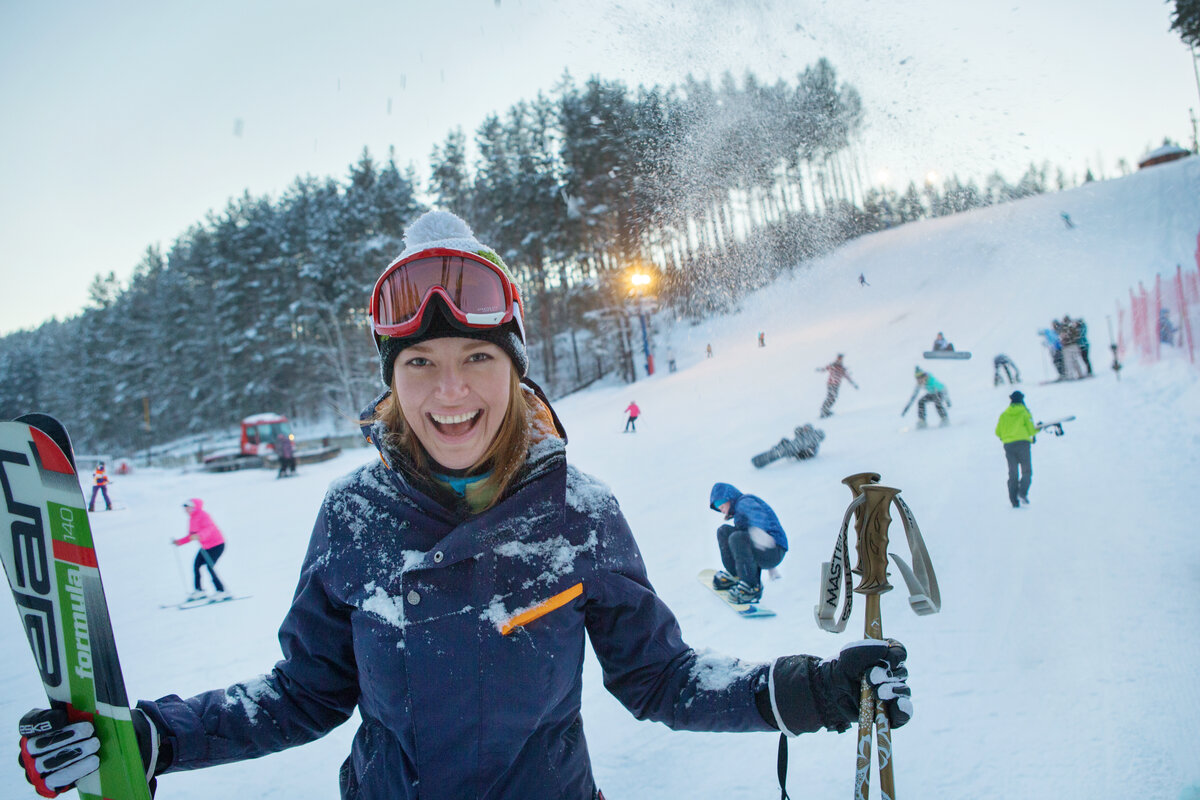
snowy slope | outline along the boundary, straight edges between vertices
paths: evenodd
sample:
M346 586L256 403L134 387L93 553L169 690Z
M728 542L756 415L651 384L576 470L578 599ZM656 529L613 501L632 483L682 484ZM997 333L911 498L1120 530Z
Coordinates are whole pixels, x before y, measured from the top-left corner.
M1104 319L1132 283L1192 262L1200 223L1200 159L1192 158L1117 180L867 236L745 301L741 314L668 331L681 369L627 386L598 388L558 402L573 462L612 485L637 536L656 587L677 613L692 645L764 660L793 651L832 655L863 623L859 606L846 637L822 633L812 620L820 562L828 558L850 493L838 482L847 474L872 469L901 490L921 523L942 586L943 613L918 619L908 610L902 585L883 599L884 630L908 644L917 717L895 736L897 789L909 797L1200 798L1200 746L1192 733L1200 648L1200 548L1191 501L1200 455L1200 382L1197 371L1174 359L1149 368L1130 363L1118 383L1109 372ZM271 474L199 475L150 470L115 480L112 492L129 509L92 517L130 693L136 697L194 693L264 671L279 657L274 632L286 609L319 500L327 482L374 455L361 449L277 483ZM598 780L609 798L767 797L774 791L774 736L680 733L634 719L603 691L597 664L585 669L585 724ZM715 564L717 515L706 507L712 482L725 481L766 498L778 511L792 540L781 581L768 584L765 602L780 614L765 620L739 620L695 584L696 571ZM317 743L266 759L162 779L159 798L336 797L336 770L349 748L353 721ZM1034 448L1033 506L1008 508L1002 450L991 432L1008 392L991 386L991 356L1004 351L1022 368L1028 402L1037 420L1076 414L1064 438L1041 436ZM157 608L183 593L182 559L166 542L184 528L183 499L201 496L230 541L221 574L247 601L187 612ZM832 797L850 794L855 746L853 735L816 734L791 742L791 796ZM939 329L973 360L929 366L954 397L950 428L906 433L899 412L912 390L912 369ZM1050 370L1034 332L1065 312L1089 320L1097 378L1075 384L1038 386ZM9 726L40 697L32 664L6 592L0 606L0 721ZM828 433L818 460L753 469L748 459L808 420ZM845 387L832 419L817 421L825 377L812 371L842 351L861 391ZM33 796L14 767L0 773L0 797ZM643 410L637 435L622 435L623 409L634 398ZM902 535L893 527L893 548L903 552Z

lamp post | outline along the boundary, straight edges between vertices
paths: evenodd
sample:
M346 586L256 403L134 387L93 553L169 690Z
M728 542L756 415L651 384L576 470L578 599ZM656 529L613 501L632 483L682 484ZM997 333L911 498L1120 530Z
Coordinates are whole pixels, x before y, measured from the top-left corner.
M654 374L654 360L649 345L648 327L646 316L646 306L644 294L646 288L651 283L652 279L650 275L640 271L632 274L630 279L636 297L638 313L642 335L646 374L650 376Z

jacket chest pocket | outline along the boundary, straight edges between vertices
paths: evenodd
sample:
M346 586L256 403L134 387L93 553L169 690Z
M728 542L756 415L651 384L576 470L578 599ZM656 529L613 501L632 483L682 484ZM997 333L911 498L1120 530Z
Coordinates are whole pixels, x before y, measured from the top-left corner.
M491 664L485 680L495 692L512 691L514 680L539 689L532 694L541 703L551 705L563 699L575 689L582 662L584 638L584 587L581 581L563 581L549 587L541 584L510 594L502 612L494 606L490 618L493 634L488 653Z

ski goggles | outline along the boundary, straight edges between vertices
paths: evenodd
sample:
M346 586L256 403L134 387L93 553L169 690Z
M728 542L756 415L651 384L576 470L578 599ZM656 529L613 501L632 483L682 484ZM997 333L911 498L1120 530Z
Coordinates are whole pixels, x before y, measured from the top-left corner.
M421 329L427 307L434 296L440 296L457 323L470 329L487 329L515 320L522 342L525 337L522 316L522 304L517 287L501 267L481 256L461 250L432 248L391 264L378 279L371 294L369 309L373 333L377 337L404 337L413 335Z

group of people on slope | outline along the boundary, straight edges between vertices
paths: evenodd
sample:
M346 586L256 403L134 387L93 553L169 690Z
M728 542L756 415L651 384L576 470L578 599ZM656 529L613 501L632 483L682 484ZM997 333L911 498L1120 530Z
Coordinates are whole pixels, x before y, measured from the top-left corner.
M1090 363L1086 321L1079 319L1073 319L1067 314L1060 320L1053 320L1050 328L1041 329L1039 333L1043 338L1043 343L1049 352L1059 380L1073 380L1091 376L1093 372Z
M605 687L637 717L662 722L673 729L707 731L843 731L858 720L863 679L895 728L912 717L903 646L893 640L856 640L830 659L788 654L760 664L698 651L686 644L675 616L654 590L618 501L604 485L567 462L565 430L543 392L529 379L523 303L511 273L498 253L480 243L462 220L446 212L429 212L409 226L402 254L383 270L368 300L384 391L362 412L363 435L380 457L332 484L318 514L290 609L279 628L282 659L260 677L183 699L174 695L137 703L130 715L149 784L163 774L250 759L317 739L358 712L360 724L338 778L342 798L600 798L583 733L581 687L585 641L589 641L603 669ZM22 720L21 766L41 792L63 791L97 768L99 743L90 722L69 720L63 709L35 709ZM787 549L778 520L746 495L715 487L709 501L728 518L727 563L752 595L751 577Z

